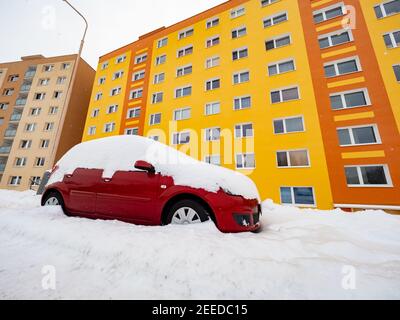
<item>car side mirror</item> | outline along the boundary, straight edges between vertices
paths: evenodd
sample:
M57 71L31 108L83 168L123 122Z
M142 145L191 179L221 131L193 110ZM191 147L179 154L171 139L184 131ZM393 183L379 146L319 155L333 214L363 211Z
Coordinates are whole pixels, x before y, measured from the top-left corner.
M135 162L135 168L141 170L146 171L150 173L155 173L155 169L153 165L145 161L139 160Z

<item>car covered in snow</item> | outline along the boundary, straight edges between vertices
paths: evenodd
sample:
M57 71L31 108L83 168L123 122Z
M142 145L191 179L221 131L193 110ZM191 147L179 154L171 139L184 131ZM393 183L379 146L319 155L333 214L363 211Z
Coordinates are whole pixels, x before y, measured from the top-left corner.
M260 227L261 207L259 193L253 181L241 173L217 166L198 161L166 145L150 139L138 136L117 136L82 143L74 147L61 158L53 169L42 198L42 206L61 205L66 215L97 219L113 219L143 225L194 224L212 219L221 232L236 232L257 231Z

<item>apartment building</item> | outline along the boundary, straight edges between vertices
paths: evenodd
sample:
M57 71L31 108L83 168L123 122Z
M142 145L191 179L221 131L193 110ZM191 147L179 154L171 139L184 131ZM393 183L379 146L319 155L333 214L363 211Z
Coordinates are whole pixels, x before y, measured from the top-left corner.
M47 58L40 55L21 57L21 61L0 64L0 118L0 188L23 190L36 187L39 183L45 171L51 169L59 158L69 149L81 141L84 126L95 72L82 58L77 64L77 55L71 55Z
M251 177L257 184L263 199L270 198L281 204L330 209L336 207L352 210L364 208L380 208L388 210L400 210L400 184L399 83L398 72L400 15L399 0L385 2L321 0L314 1L280 0L231 0L169 27L163 27L141 37L136 41L100 58L83 137L84 141L117 134L140 134L173 146L197 159L239 171Z

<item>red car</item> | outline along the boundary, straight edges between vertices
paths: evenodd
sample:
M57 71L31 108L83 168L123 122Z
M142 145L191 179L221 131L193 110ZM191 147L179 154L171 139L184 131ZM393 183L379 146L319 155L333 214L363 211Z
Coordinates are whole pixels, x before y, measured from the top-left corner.
M256 231L260 228L261 207L258 199L247 199L240 195L235 195L221 188L216 192L211 192L201 188L180 185L175 183L173 177L158 172L154 166L148 162L141 160L136 160L132 166L132 170L115 170L111 178L104 177L104 168L96 168L92 165L79 167L67 174L62 174L57 182L50 177L50 183L46 188L41 201L42 206L53 205L60 205L66 215L97 219L114 219L136 224L147 225L188 224L204 222L211 218L220 231L231 233L237 232ZM53 169L52 176L60 169L58 165ZM202 172L193 172L193 176Z

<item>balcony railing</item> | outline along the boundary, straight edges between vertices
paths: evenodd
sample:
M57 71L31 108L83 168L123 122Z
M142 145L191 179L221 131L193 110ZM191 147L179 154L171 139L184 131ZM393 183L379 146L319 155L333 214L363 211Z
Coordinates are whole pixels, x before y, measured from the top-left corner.
M0 147L0 154L9 154L11 150L11 146L4 146Z
M20 89L20 92L29 92L31 87L31 85L22 85Z
M17 132L17 130L7 130L6 129L5 134L4 136L7 137L15 137Z
M17 99L15 104L17 105L15 106L24 106L26 105L27 99Z
M6 165L7 164L0 164L0 172L4 172Z
M21 119L22 115L23 114L12 114L10 118L10 121L19 121Z
M36 71L27 71L25 74L25 78L33 78L35 75Z

